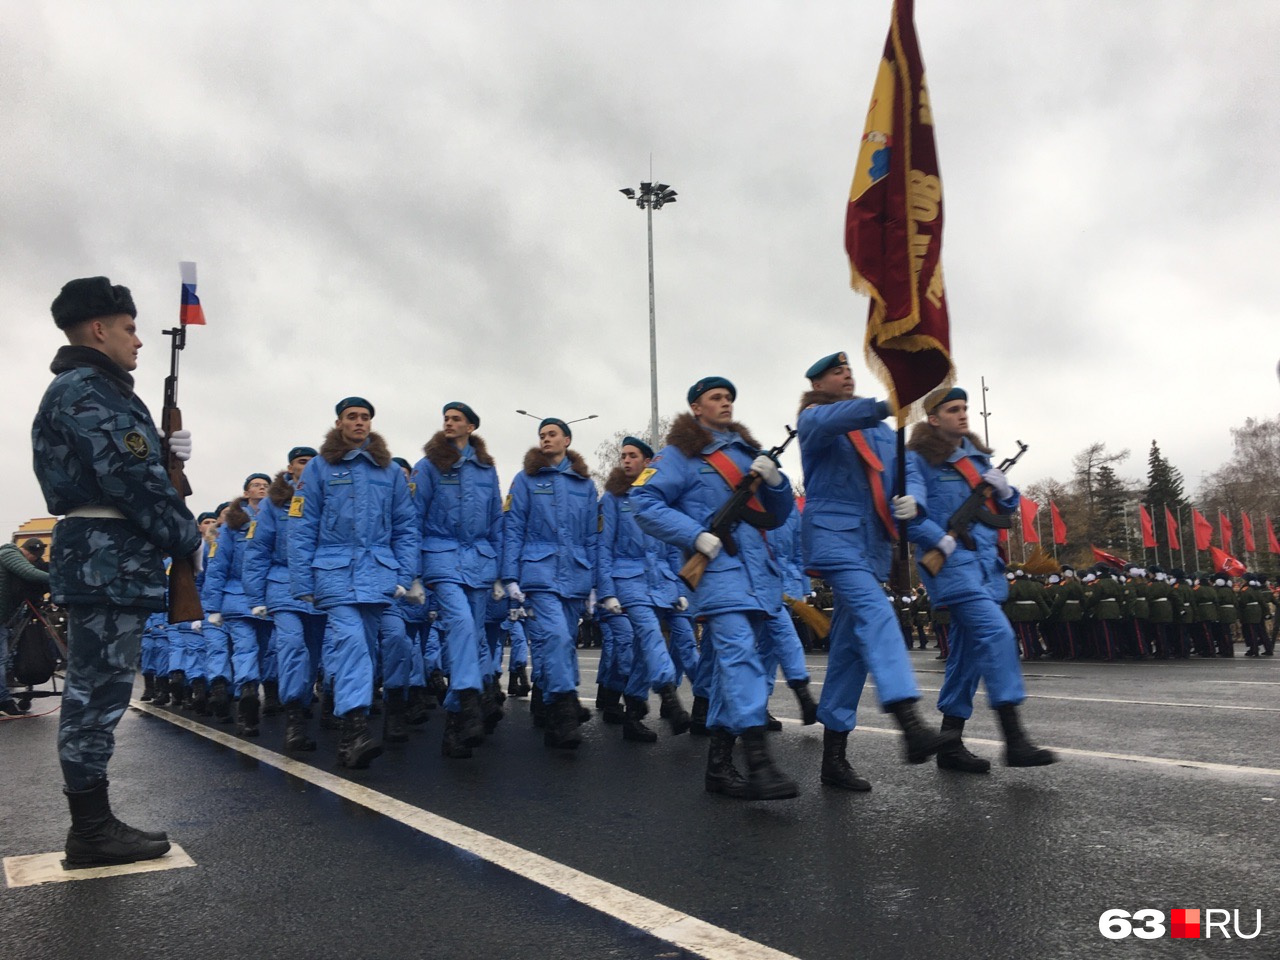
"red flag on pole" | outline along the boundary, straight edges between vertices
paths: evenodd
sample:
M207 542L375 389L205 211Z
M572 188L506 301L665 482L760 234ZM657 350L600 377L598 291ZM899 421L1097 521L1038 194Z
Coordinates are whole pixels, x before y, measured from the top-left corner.
M1256 544L1251 520L1247 512L1241 510L1243 548L1247 552L1256 552Z
M1212 524L1197 510L1193 507L1193 527L1196 550L1208 550L1212 536Z
M1231 543L1233 532L1233 527L1225 512L1219 510L1219 525L1220 541L1224 550L1231 551Z
M1040 543L1041 539L1035 524L1035 518L1039 508L1039 504L1027 497L1020 497L1020 508L1023 543Z
M949 343L949 324L941 260L943 221L942 187L934 140L930 103L913 20L913 0L895 0L888 37L878 71L859 149L846 215L846 250L850 260L853 288L871 299L863 347L869 367L884 384L902 427L912 416L912 405L954 378Z
M1268 539L1268 549L1271 554L1280 554L1280 542L1277 538L1271 519L1269 515L1265 515L1265 523Z
M1177 550L1181 553L1178 525L1173 515L1166 505L1165 510L1166 530L1169 547L1173 550Z
M1095 560L1105 563L1116 568L1123 569L1128 566L1127 562L1116 556L1091 545L1091 549Z
M1215 572L1223 572L1233 577L1241 576L1246 570L1245 565L1239 560L1220 549L1212 546L1209 548Z
M1155 548L1157 544L1154 532L1154 528L1152 519L1144 504L1139 504L1141 532L1142 532L1142 546L1145 548Z
M1067 542L1067 527L1061 516L1055 503L1050 501L1053 536L1053 542L1057 545L1065 545Z

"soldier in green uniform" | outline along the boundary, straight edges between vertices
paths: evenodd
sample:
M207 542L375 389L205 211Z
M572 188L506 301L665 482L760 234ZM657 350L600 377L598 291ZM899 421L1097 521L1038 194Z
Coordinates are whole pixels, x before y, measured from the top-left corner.
M1195 630L1195 594L1193 586L1183 570L1178 567L1170 571L1169 580L1172 591L1172 599L1174 610L1173 634L1173 656L1180 659L1190 658L1192 636Z
M1149 580L1144 569L1132 564L1128 569L1128 578L1125 584L1128 606L1128 623L1131 639L1129 653L1140 659L1145 658L1152 650L1150 631Z
M1174 589L1170 584L1164 570L1158 565L1153 565L1148 572L1152 579L1147 583L1146 593L1151 639L1156 658L1164 660L1170 659L1174 654L1175 646L1173 632L1175 614L1174 605Z
M944 605L933 605L930 600L930 620L939 652L935 659L946 661L950 653L949 638L949 632L951 621L950 609Z
M1082 624L1084 617L1084 590L1072 566L1063 564L1060 578L1056 575L1050 575L1047 596L1050 603L1050 616L1046 622L1050 638L1051 654L1054 659L1074 660L1083 655L1085 639Z
M1266 609L1266 601L1263 595L1260 582L1255 576L1247 574L1242 578L1244 582L1237 596L1242 635L1247 647L1245 657L1259 657L1259 648L1265 643L1265 633L1263 629L1263 622Z
M1215 656L1214 648L1219 616L1216 592L1213 582L1213 577L1208 575L1199 575L1197 584L1194 588L1195 627L1194 638L1195 651L1200 657L1211 658Z
M129 372L137 367L136 309L128 289L99 277L69 281L52 304L53 319L71 343L58 351L51 366L55 378L43 396L32 430L34 468L51 514L65 516L53 534L50 574L53 599L68 610L68 660L58 738L59 754L73 823L66 843L67 868L155 859L169 850L166 834L136 830L113 817L108 800L107 766L113 752L115 728L129 701L145 622L149 612L166 609L165 556L199 558L200 537L194 519L168 480L157 431ZM168 438L170 452L184 460L190 455L190 435L184 431Z
M1107 566L1099 566L1085 576L1085 602L1086 614L1091 618L1093 655L1106 661L1114 661L1119 651L1119 627L1123 619L1121 586Z
M1051 609L1043 597L1043 590L1028 577L1023 569L1009 571L1006 576L1009 581L1009 594L1004 606L1004 610L1017 636L1023 660L1039 659L1043 654L1038 639L1038 623L1048 617Z
M1214 588L1218 609L1218 621L1214 635L1219 657L1234 657L1235 627L1239 620L1236 592L1231 585L1230 578L1226 573L1218 573L1214 580Z

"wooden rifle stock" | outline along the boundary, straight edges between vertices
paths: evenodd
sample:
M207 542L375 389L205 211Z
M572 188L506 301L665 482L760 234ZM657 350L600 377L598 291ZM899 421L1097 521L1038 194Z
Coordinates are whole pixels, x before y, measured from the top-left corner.
M170 565L168 591L168 623L190 622L204 619L204 613L196 586L194 562L190 556L172 556ZM191 492L182 461L169 452L167 438L182 428L182 415L176 404L176 350L182 348L175 343L171 376L165 380L165 404L162 414L162 426L166 439L165 447L166 467L170 481L174 489L184 500Z
M710 562L709 557L695 550L679 571L678 577L692 590L696 590Z

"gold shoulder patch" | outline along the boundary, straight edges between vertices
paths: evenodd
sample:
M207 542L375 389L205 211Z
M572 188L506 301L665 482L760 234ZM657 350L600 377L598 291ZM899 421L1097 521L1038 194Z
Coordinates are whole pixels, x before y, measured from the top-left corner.
M305 498L301 496L293 496L291 500L287 516L291 518L299 518L303 516L303 510Z
M218 547L218 542L216 540L210 543L207 559L212 559L216 554Z
M650 478L658 471L650 466L642 471L633 482L632 486L636 487L645 485Z
M410 481L408 485L409 489L410 496L413 497L416 493L416 489L417 485L416 482Z
M246 535L246 540L254 538L257 524L256 520L251 520Z
M150 447L145 437L139 432L135 430L130 432L123 437L123 442L128 451L136 457L140 459L144 459L150 454Z
M505 497L503 503L503 513L507 512L511 509L512 503L513 498L511 493L508 493Z

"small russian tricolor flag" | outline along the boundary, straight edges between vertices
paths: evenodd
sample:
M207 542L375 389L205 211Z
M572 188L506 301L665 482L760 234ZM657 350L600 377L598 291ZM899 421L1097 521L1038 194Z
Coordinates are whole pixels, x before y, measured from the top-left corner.
M206 323L201 305L196 292L196 266L194 262L182 261L180 265L182 284L180 315L180 321L182 325L202 325Z

